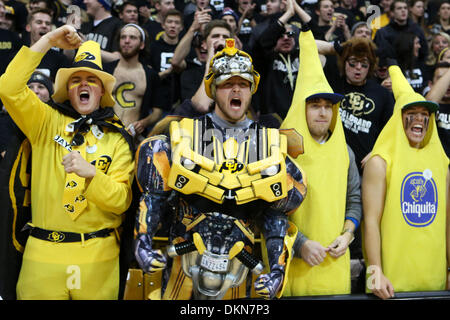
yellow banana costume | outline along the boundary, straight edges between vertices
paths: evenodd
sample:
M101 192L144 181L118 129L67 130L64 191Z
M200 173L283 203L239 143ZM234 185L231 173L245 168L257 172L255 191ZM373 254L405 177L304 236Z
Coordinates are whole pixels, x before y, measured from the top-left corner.
M349 157L344 134L339 113L339 100L333 92L324 75L320 62L314 38L311 31L300 33L300 64L298 77L291 107L281 127L286 128L295 128L304 138L304 153L294 160L305 170L308 177L308 196L303 203L290 218L304 235L310 239L320 242L322 246L327 247L340 235L344 225L345 217L347 176L349 165ZM344 255L336 259L328 255L320 265L312 267L300 258L293 258L284 295L291 296L342 294L350 293L350 255L348 250ZM330 99L333 103L333 116L330 128L332 135L325 143L321 144L314 140L309 131L306 118L305 100L312 97L321 97Z
M447 265L446 252L446 203L446 178L448 170L449 160L444 151L438 136L435 119L436 103L425 101L424 97L414 92L398 66L390 66L389 71L392 81L393 92L396 100L393 115L380 134L372 152L372 156L380 156L386 163L386 187L385 202L380 224L382 271L392 284L395 292L414 291L444 290L446 286ZM430 110L429 127L420 148L411 147L405 132L402 120L402 110L413 105L425 106Z

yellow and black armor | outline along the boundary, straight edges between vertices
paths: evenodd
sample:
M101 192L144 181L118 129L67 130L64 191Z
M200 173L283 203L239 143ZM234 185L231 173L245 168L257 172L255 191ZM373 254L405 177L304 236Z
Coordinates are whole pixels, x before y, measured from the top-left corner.
M282 293L291 256L288 239L295 239L295 228L289 228L287 216L299 206L306 194L303 171L287 156L288 152L301 152L302 147L301 138L296 132L287 130L283 136L279 130L266 128L247 118L234 123L228 122L213 112L196 119L185 119L170 122L170 138L163 135L150 137L142 142L137 153L136 177L142 192L139 214L135 230L136 239L134 252L138 263L145 272L156 273L171 265L171 271L164 274L169 277L162 282L162 290L150 296L166 299L227 299L248 297L244 279L250 269L256 277L264 268L252 251L255 244L253 230L260 230L265 241L267 272L252 279L254 292L266 298L279 297ZM232 39L227 39L225 49L215 55L211 62L209 74L205 78L205 90L208 96L214 99L216 87L236 75L250 82L250 89L253 94L258 87L259 75L253 68L251 57L244 52L237 50ZM163 230L166 222L171 244L167 251L167 256L152 244L157 231ZM172 263L168 264L168 257L173 258Z
M229 138L223 143L213 134L219 130L211 129L209 150L201 150L201 144L197 140L197 136L206 134L201 129L203 123L198 119L184 119L179 122L172 122L170 126L172 157L172 164L167 184L172 188L184 194L196 194L218 203L222 203L226 199L234 199L238 205L259 199L271 202L287 197L286 165L284 160L287 150L287 138L275 129L261 127L257 134L261 142L257 148L261 149L260 160L250 162L252 157L250 143L251 136L246 137L240 144L233 136ZM203 155L203 151L211 151L210 157Z
M184 248L182 255L174 257L170 274L158 296L164 299L189 299L198 286L195 279L201 274L194 262L202 260L203 256L211 254L213 262L217 257L224 258L229 251L230 268L227 272L232 272L233 284L226 293L220 285L215 291L210 288L200 287L199 291L225 298L246 298L246 290L240 289L239 280L243 276L235 262L231 262L235 256L236 243L241 242L238 252L251 253L255 243L253 231L258 223L264 237L267 253L265 262L268 266L279 265L287 269L291 255L285 238L295 238L295 226L288 231L287 216L297 208L306 194L304 175L298 166L291 161L288 152L301 152L301 137L294 132L266 128L247 118L237 126L226 126L216 114L212 113L196 119L184 119L170 123L170 138L163 135L150 137L142 142L137 153L137 180L142 192L140 209L135 232L137 258L140 265L148 266L148 271L164 268L167 262L161 251L153 249L152 240L165 221L171 221L169 234L171 244ZM190 290L177 290L181 286ZM215 246L218 238L220 245Z

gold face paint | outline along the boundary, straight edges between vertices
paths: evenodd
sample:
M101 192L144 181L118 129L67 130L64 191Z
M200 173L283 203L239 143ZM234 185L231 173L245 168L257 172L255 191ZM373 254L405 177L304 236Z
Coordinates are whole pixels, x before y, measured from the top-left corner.
M73 89L81 85L81 82L77 83L75 83L69 86L69 90ZM87 83L89 86L98 87L100 86L97 83L89 81L87 81Z
M77 83L73 84L69 86L69 90L71 90L79 86L80 84L81 83Z

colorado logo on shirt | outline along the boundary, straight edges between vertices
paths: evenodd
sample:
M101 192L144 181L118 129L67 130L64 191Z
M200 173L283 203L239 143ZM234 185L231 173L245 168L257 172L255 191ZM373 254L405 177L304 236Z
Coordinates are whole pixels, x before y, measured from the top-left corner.
M436 215L438 203L436 184L432 176L431 170L427 169L422 172L413 172L408 174L403 180L401 188L401 208L404 219L410 226L417 227L424 227L430 224L434 221Z

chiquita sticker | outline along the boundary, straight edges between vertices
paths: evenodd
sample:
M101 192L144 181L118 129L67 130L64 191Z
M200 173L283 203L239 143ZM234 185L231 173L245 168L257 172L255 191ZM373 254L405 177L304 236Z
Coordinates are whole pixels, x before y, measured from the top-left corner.
M431 170L427 169L422 172L413 172L408 174L403 180L401 188L401 208L404 219L410 226L417 227L424 227L430 224L434 221L436 215L438 204L438 197L436 184L432 176Z

